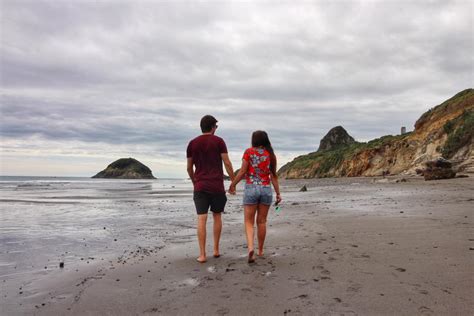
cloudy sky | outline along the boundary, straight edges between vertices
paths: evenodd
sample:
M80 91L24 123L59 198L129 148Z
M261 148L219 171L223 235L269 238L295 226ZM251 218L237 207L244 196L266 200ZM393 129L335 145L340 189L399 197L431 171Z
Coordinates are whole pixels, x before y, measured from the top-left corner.
M1 6L1 122L1 175L91 176L119 157L135 157L150 167L157 177L185 177L185 151L188 141L200 133L199 120L204 114L213 114L219 121L218 135L226 140L234 164L239 164L242 151L248 146L251 132L260 128L268 131L281 164L296 156L316 150L320 140L330 128L342 124L356 140L364 141L388 134L398 134L401 126L412 129L415 121L422 113L462 90L473 86L474 42L473 1L245 1L80 1L0 0Z

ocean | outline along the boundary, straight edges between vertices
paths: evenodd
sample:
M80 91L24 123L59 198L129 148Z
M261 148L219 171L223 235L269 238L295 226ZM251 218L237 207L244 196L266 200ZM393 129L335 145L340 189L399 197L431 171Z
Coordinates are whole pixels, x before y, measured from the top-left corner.
M14 177L0 176L0 281L12 278L18 278L23 280L34 279L57 269L60 262L65 262L66 267L84 264L97 260L111 260L125 251L134 251L138 248L156 249L172 242L194 238L195 211L192 202L192 183L186 179L128 180L81 178L70 177Z

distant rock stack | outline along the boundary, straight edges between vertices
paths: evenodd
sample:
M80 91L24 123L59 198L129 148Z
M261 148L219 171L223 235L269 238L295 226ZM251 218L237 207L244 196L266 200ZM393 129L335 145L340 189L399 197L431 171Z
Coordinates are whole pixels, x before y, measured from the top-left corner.
M129 179L156 179L153 175L151 170L146 166L137 160L133 158L121 158L112 163L108 165L106 169L98 173L91 178L106 178Z
M348 145L356 142L355 141L354 138L349 135L345 129L341 126L336 126L329 131L323 138L320 142L320 145L318 149L318 153L320 151L331 150L342 145Z

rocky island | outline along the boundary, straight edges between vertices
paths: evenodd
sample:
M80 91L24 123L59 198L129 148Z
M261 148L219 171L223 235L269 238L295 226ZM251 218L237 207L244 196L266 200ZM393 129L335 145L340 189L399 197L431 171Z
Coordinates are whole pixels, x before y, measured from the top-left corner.
M409 174L416 174L416 170L424 167L426 162L440 158L449 159L456 172L474 172L473 140L474 136L474 89L467 89L460 92L448 100L424 113L417 121L413 132L393 136L389 135L367 142L357 142L340 126L333 128L321 141L319 149L315 152L297 157L292 161L283 166L278 172L281 178L309 178L371 176Z
M153 175L151 169L146 166L137 160L133 158L121 158L106 166L108 167L91 178L106 178L129 179L156 179Z

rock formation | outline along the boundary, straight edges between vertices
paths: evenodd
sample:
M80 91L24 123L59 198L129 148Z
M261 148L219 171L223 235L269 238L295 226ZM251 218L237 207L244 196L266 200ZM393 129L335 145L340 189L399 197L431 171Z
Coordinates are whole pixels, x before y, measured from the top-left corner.
M349 145L355 142L354 138L349 135L345 129L341 126L337 126L333 128L321 139L320 144L318 151L333 150L337 148L342 146Z
M153 175L151 170L146 166L137 160L132 158L121 158L107 166L108 167L91 178L107 178L130 179L156 179Z
M422 172L425 180L431 180L450 179L456 177L456 172L452 168L452 163L444 158L439 158L435 160L429 161L425 163L426 167Z
M406 134L393 136L389 135L364 143L355 142L337 146L328 150L322 150L298 157L281 168L278 173L283 178L301 178L355 176L379 176L383 174L395 175L400 174L415 174L415 169L423 169L425 162L443 157L453 162L454 171L474 172L473 140L474 136L474 89L467 89L457 94L448 100L426 112L415 122L415 130Z

